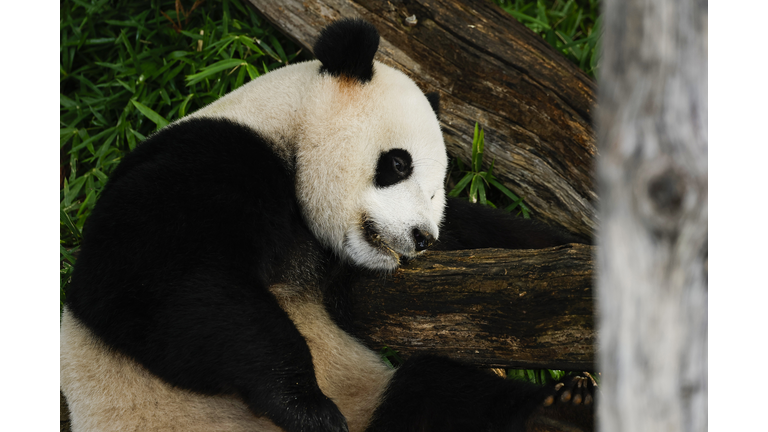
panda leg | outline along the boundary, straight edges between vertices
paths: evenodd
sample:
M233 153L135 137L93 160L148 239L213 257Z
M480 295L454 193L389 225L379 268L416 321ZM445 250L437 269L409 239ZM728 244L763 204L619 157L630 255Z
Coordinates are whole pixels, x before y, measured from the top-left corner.
M286 432L265 417L255 417L249 408L237 396L208 396L175 387L148 371L136 361L116 352L104 344L65 307L62 314L60 342L60 381L62 393L66 397L72 432L166 431L203 432Z
M318 385L309 348L294 324L269 293L256 287L247 287L230 279L223 283L220 277L206 278L199 274L193 280L208 280L206 291L182 286L177 288L186 295L174 298L173 306L163 308L163 314L153 315L152 332L146 332L145 342L131 353L151 372L173 385L208 395L232 394L240 396L254 414L268 418L288 432L348 431L346 421L336 406L321 390Z
M487 372L471 368L451 360L435 356L420 356L408 360L397 370L386 391L382 402L375 413L367 432L422 431L440 431L444 432L476 430L489 431L524 431L528 416L543 404L547 396L552 394L553 389L540 387L522 381L506 380Z
M430 249L437 250L453 250L483 248L527 249L536 249L557 246L572 243L590 243L590 239L582 238L562 230L534 220L518 217L500 210L478 204L474 204L456 197L448 197L446 201L445 218L441 227L438 242Z
M312 354L314 369L320 389L334 401L346 418L350 432L361 432L365 430L373 412L379 403L390 379L394 375L394 371L384 364L379 355L342 330L331 317L322 302L317 299L282 295L285 291L273 287L272 290L276 295L282 307L289 315L306 340Z

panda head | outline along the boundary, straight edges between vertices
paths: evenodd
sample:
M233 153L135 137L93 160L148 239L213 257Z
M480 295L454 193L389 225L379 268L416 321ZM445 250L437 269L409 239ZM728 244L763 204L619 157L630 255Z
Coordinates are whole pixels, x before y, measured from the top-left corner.
M401 257L415 257L437 239L445 205L444 181L447 165L446 151L436 114L436 100L428 100L415 83L399 71L373 60L379 41L379 34L373 26L361 20L341 20L325 28L313 48L320 64L315 63L316 78L303 96L296 114L300 127L294 139L297 144L294 150L297 195L305 219L316 238L344 259L366 268L389 271L398 267Z

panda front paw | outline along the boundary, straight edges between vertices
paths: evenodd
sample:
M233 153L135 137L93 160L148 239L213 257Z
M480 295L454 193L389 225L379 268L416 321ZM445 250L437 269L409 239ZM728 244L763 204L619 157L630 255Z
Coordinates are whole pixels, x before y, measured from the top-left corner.
M283 409L279 414L270 416L272 420L287 432L348 432L348 427L346 419L335 404L324 395L322 398L312 398L312 400L296 401Z
M554 385L552 394L548 395L543 401L543 405L547 407L557 403L577 405L591 405L594 401L597 390L597 384L589 373L585 372L580 374L566 376L561 382Z
M526 432L594 431L595 417L595 401L598 391L597 384L590 374L586 373L571 375L566 377L558 383L545 387L545 393L539 406L532 414L527 423Z

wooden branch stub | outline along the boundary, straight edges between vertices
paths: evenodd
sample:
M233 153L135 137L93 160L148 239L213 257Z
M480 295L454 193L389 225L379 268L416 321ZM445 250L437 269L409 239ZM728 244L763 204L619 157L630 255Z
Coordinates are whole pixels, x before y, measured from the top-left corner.
M591 125L595 86L593 81L540 38L488 0L413 0L399 1L343 0L286 0L279 2L251 0L252 4L281 31L310 51L322 27L340 18L363 18L372 23L382 35L376 59L404 72L417 82L425 92L439 92L441 99L441 124L449 153L469 163L474 125L478 121L485 129L485 164L495 160L494 174L514 191L523 196L538 218L586 237L592 237L596 218L594 185L592 171L596 151L594 134ZM417 25L408 25L404 19L415 14Z
M387 277L366 276L358 281L353 288L358 299L354 310L355 335L374 348L388 346L406 355L420 352L440 354L484 367L526 367L575 370L593 370L595 336L593 332L592 299L593 246L573 244L541 250L519 250L487 249L428 253Z

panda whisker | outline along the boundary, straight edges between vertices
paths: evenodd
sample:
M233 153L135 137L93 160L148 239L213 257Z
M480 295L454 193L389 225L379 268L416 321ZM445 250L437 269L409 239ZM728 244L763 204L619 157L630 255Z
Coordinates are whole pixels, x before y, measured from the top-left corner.
M413 166L415 167L431 165L444 165L441 161L431 158L420 158L422 159L417 159L413 161Z

